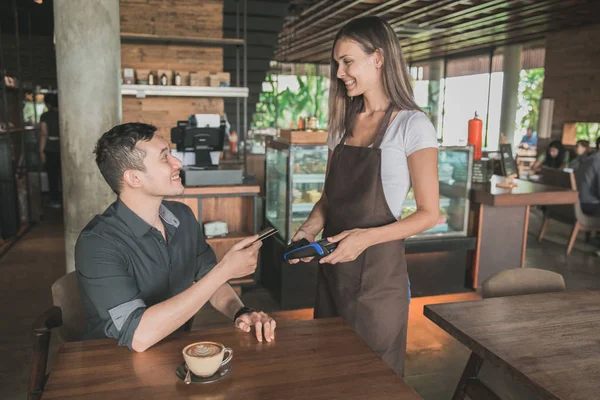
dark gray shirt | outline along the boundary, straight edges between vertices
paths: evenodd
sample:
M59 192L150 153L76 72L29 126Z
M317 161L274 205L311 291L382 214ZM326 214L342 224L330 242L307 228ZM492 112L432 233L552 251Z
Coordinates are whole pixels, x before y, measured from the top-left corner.
M87 316L87 328L83 339L117 338L120 345L126 345L131 349L134 333L146 308L169 299L185 290L211 270L216 264L216 257L211 247L207 244L200 225L189 207L181 203L164 201L159 209L166 233L166 243L160 231L152 227L138 216L118 199L101 215L97 215L81 232L75 248L75 263L81 293Z
M600 152L595 152L589 154L579 166L579 168L575 171L575 175L580 202L583 204L600 204Z

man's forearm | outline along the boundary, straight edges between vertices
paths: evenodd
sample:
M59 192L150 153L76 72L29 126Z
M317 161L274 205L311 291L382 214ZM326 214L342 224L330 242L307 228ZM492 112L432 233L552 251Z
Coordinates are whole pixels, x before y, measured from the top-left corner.
M132 345L133 349L139 352L144 351L170 334L180 327L195 314L228 279L224 272L224 268L220 268L217 266L202 279L183 292L167 300L150 307L144 313L134 334Z
M232 320L239 309L244 305L233 289L228 283L225 283L216 291L210 299L210 302L213 307L226 316Z
M44 153L46 145L47 140L47 136L42 134L40 137L40 142L39 149L40 153Z

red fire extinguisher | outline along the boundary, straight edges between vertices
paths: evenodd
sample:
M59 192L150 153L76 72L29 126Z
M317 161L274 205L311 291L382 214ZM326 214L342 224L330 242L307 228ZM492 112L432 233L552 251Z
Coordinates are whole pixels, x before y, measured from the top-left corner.
M478 118L478 114L476 111L473 119L469 120L468 125L468 144L473 145L474 147L474 160L480 160L482 157L482 120Z
M230 150L233 153L237 153L238 149L238 137L237 132L233 131L232 131L229 138Z

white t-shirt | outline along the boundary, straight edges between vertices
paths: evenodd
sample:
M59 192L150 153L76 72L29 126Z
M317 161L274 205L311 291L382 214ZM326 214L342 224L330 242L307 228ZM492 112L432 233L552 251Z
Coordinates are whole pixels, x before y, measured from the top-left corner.
M403 204L411 185L407 158L414 152L427 148L438 148L437 135L433 126L425 114L419 111L409 110L411 111L399 111L388 127L380 147L382 156L381 172L384 195L391 211L397 219L401 216ZM328 148L333 151L342 138L334 139L331 134L327 141Z

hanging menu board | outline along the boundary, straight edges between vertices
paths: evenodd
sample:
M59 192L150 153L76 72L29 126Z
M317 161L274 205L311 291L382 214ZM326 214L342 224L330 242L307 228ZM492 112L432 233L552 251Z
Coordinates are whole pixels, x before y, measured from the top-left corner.
M514 176L518 176L518 171L517 166L512 154L512 148L510 144L501 144L500 147L501 159L502 171L504 176L507 177Z

